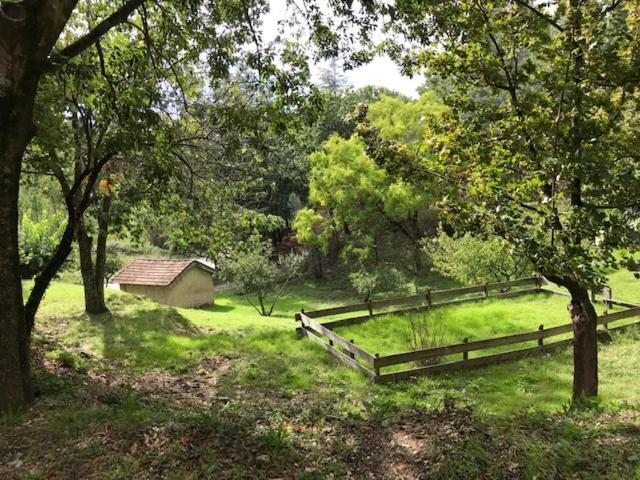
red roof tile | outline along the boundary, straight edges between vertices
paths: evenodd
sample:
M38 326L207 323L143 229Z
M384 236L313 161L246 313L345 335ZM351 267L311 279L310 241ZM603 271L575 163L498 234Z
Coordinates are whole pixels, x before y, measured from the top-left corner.
M215 271L208 265L195 259L179 260L164 260L136 259L121 270L115 275L112 281L113 283L122 284L152 285L165 286L170 284L184 271L193 263L211 273Z

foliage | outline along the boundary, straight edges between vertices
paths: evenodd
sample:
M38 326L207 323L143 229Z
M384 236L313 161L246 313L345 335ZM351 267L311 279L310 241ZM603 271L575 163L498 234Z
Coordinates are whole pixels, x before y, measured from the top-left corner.
M122 257L113 249L107 248L107 253L105 265L105 277L104 279L105 285L109 283L116 273L124 267L124 261Z
M435 92L431 90L425 90L416 101L411 100L397 96L382 95L379 100L368 104L367 119L374 128L378 129L380 137L387 141L394 142L410 146L415 151L421 149L426 141L425 134L431 119L440 117L447 109Z
M501 236L528 257L538 270L562 284L596 288L603 285L606 268L617 265L616 249L638 245L637 201L640 196L633 159L637 157L639 145L632 126L637 122L639 79L629 74L638 67L637 12L622 1L609 6L595 2L555 2L551 5L530 6L522 2L499 1L491 4L461 3L452 8L444 3L426 4L417 9L402 1L394 11L395 27L406 34L410 45L422 49L417 65L427 67L432 80L435 76L449 84L442 100L448 108L443 118L428 129L428 146L439 155L433 160L425 157L424 168L456 188L457 194L448 196L442 205L461 229ZM396 50L405 60L412 56L411 47ZM424 29L433 29L434 35L422 36Z
M512 246L499 237L480 238L469 233L456 237L447 235L444 231L440 231L437 237L425 242L425 249L430 257L435 270L466 285L477 285L486 283L513 280L531 273L531 265L525 257L517 253Z
M270 244L260 243L246 251L236 253L230 258L225 260L221 266L225 278L237 284L244 295L256 298L258 305L250 304L263 316L271 316L278 301L285 291L291 279L299 274L305 261L305 256L295 252L280 256L276 260L272 260L273 251Z
M21 263L21 274L23 278L31 278L39 273L48 260L53 255L65 225L65 216L59 213L48 210L40 210L35 216L33 212L27 211L22 213L19 228L19 244Z
M402 180L393 181L383 168L379 167L365 151L365 145L357 135L347 140L334 136L324 143L322 149L312 154L309 160L312 168L309 189L309 198L312 208L300 210L294 223L298 238L303 244L321 248L326 252L332 239L338 237L344 240L343 255L361 261L373 258L379 237L390 230L404 236L417 247L417 241L422 235L421 216L425 214L431 197L425 192Z
M276 241L280 240L293 216L291 199L307 197L308 168L303 131L309 107L306 103L301 105L283 104L280 98L254 73L242 69L238 74L225 81L216 81L215 102L203 94L196 108L184 112L178 122L176 136L183 139L174 146L173 151L185 166L185 176L180 181L172 180L172 192L159 202L145 205L143 215L149 223L162 226L166 237L165 245L176 251L188 253L194 252L216 259L222 256L231 245L244 242L257 235Z
M353 89L338 81L329 79L320 83L320 92L321 106L314 124L309 128L313 142L313 149L317 148L334 134L346 139L350 138L355 132L357 125L357 119L352 115L357 106L362 103L367 104L385 99L402 101L403 96L382 87L369 86L357 89Z
M406 290L406 279L402 273L395 268L390 266L384 265L376 268L362 269L349 274L349 280L354 291L366 302L370 301L376 293L391 291L399 291Z
M59 199L56 193L56 185L48 179L44 179L41 183L41 190L25 184L20 201L19 241L21 277L26 278L31 278L39 273L45 264L53 254L64 229L66 218L65 212L60 210L58 203Z
M488 4L480 2L403 2L378 6L393 20L385 24L390 34L384 46L396 59L414 71L425 69L430 77L445 80L442 100L448 109L427 131L427 150L435 155L423 155L421 171L448 186L448 193L440 202L446 219L461 231L502 237L530 260L537 272L569 290L573 299L570 313L576 327L574 397L597 395L598 373L595 310L588 297L588 289L604 287L606 270L620 265L616 252L622 249L637 249L640 244L638 209L640 202L640 173L636 160L640 155L635 126L638 121L640 78L632 73L640 66L637 5L625 2L604 3L575 1L534 3L502 0Z

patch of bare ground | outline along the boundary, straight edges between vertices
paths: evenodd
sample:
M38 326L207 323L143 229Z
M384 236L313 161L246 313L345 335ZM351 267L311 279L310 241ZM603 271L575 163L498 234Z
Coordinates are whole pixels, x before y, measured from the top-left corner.
M107 387L130 387L154 400L167 400L179 407L209 407L213 399L217 397L219 380L231 370L233 364L234 356L223 354L213 357L205 357L195 366L189 368L186 372L178 374L156 369L140 373L124 372L115 368L105 369L89 372L88 376L95 384Z
M354 425L346 434L345 438L353 447L348 460L358 478L367 478L385 480L413 480L433 478L433 473L438 470L444 459L453 454L470 438L484 434L477 426L471 411L467 409L452 409L447 411L415 412L398 418L391 422Z

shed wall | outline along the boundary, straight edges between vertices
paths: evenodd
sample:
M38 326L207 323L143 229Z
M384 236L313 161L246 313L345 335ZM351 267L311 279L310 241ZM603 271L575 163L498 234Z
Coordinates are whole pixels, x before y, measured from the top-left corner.
M193 266L184 271L171 285L167 286L124 284L119 285L121 290L138 295L144 296L158 303L180 307L189 308L196 307L213 303L214 286L211 274L195 266Z

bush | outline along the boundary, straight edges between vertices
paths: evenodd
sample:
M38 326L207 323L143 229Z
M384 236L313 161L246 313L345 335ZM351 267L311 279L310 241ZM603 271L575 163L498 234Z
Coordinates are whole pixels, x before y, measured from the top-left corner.
M221 265L224 277L228 280L236 283L244 294L254 296L258 304L251 303L261 316L268 316L272 314L276 304L284 292L291 279L300 273L305 260L305 255L298 253L292 253L281 256L273 261L272 256L273 250L270 244L260 244L245 252L236 254L231 258L223 261Z
M123 268L124 262L122 258L115 249L108 248L106 253L105 264L105 284L109 284L111 280L118 271Z
M403 274L394 267L384 266L375 269L361 269L350 274L349 277L352 287L357 294L362 298L364 302L368 302L377 293L388 291L396 291L406 289L406 279Z
M458 237L451 237L441 231L435 239L427 241L425 246L431 258L434 269L445 276L459 281L464 284L482 284L495 281L505 281L521 277L532 272L533 268L526 258L517 254L502 238L494 237L485 240L468 234Z
M422 312L405 316L407 324L404 330L404 334L407 345L413 351L438 347L444 344L444 330L442 322L428 312ZM440 357L434 357L418 362L424 366L440 363Z
M66 226L66 218L62 215L58 213L44 211L39 213L40 219L36 220L33 212L28 210L22 213L19 225L19 244L21 271L22 278L31 278L38 274L43 268L46 263L54 253L60 238Z

